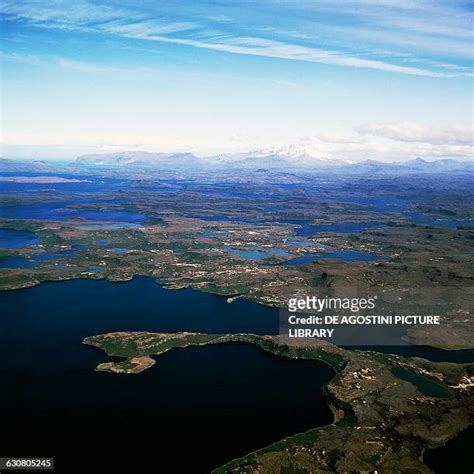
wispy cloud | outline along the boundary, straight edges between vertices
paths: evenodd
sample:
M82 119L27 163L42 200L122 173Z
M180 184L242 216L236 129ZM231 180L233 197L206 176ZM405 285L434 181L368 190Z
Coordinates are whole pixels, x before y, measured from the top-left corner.
M50 0L46 1L36 0L17 1L13 0L4 0L0 2L0 12L5 15L9 15L10 19L22 20L26 20L33 24L54 26L65 25L69 25L72 27L89 25L99 21L110 21L122 17L127 17L131 20L143 19L143 15L138 12L113 6L99 5L86 1L66 2L62 0Z
M379 27L387 28L393 33L399 31L449 37L455 37L467 39L471 34L472 28L472 11L468 1L460 0L347 0L343 2L335 2L331 0L319 0L315 1L301 1L301 8L307 11L319 12L323 11L345 15L352 20L352 24L358 21L363 30L365 20L365 27ZM281 0L291 8L295 8L290 0Z
M35 66L56 66L67 69L70 69L87 73L112 73L125 72L117 67L113 67L89 62L74 60L59 56L41 56L0 51L0 61L6 61L13 62Z
M371 69L388 72L407 74L418 76L441 78L447 78L471 76L471 72L442 72L416 67L393 64L384 61L361 58L347 53L332 51L314 47L308 47L271 40L251 37L235 37L227 38L217 37L204 41L187 38L168 37L159 35L154 35L146 39L202 48L229 53L303 61L332 65Z
M306 13L305 20L295 24L301 29L283 28L273 25L254 25L251 16L242 16L234 21L226 21L230 17L222 13L223 6L212 16L212 9L206 17L191 14L197 6L188 4L191 13L185 16L186 4L175 18L172 9L156 4L150 9L140 9L139 3L132 7L125 7L118 4L100 5L83 0L68 2L60 0L41 1L37 0L7 1L0 2L0 12L12 21L24 22L38 27L56 29L69 29L193 47L233 54L257 56L367 69L403 74L437 78L471 77L471 72L464 67L439 60L436 65L414 55L419 64L408 64L391 57L379 57L359 47L351 50L346 37L344 47L337 47L338 38L333 40L327 30L337 31L340 43L351 30L354 38L377 36L387 29L383 42L394 44L408 42L422 44L457 44L457 48L465 57L469 52L469 15L462 15L459 8L427 0L383 1L355 0L335 4L327 0L298 2L263 0L258 9L263 23L271 21L271 8L283 11L286 7L291 12L302 10ZM339 14L360 21L355 27L346 21L339 24L328 23L323 27L318 19L318 12ZM215 31L217 20L218 26L223 31ZM246 30L251 34L241 34Z

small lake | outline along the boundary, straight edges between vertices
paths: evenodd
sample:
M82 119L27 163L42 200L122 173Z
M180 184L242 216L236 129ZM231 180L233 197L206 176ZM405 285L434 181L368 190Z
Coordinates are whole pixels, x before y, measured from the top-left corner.
M34 267L38 263L33 260L25 257L9 256L0 256L0 268L11 268L9 269L18 268L27 268Z
M35 245L40 243L40 240L34 232L19 230L10 229L6 229L2 228L0 231L0 248L20 248L26 246Z
M451 398L454 392L444 385L412 371L401 367L392 367L392 372L395 376L416 386L420 391L422 393L428 396L438 398Z
M282 249L269 247L257 246L248 246L244 248L233 247L229 246L224 246L224 250L229 253L235 255L239 256L241 259L259 261L277 256L288 257L290 253Z
M303 248L314 247L324 249L331 249L331 247L325 244L320 243L318 242L314 242L310 240L306 240L288 239L286 242L287 244L297 246L295 247Z
M141 223L145 220L145 216L142 214L124 210L96 210L92 211L81 211L74 213L71 217L97 221L121 222L128 223Z
M100 240L95 240L93 243L93 245L98 246L106 246L112 243L110 242L112 241L105 239L98 239Z
M81 224L77 225L78 228L88 230L109 230L128 229L139 228L143 225L134 223L104 223L102 224Z
M21 205L0 206L0 217L14 219L40 219L56 221L61 221L70 217L71 210L66 209L67 206L80 203L82 201L63 200L65 201L43 202L39 202Z
M142 223L145 219L145 215L128 210L114 209L86 210L77 209L75 206L80 205L87 205L94 204L95 201L90 199L77 199L75 200L68 200L48 202L40 202L22 205L0 206L0 217L14 219L35 219L55 221L63 221L69 219L85 219L93 221L119 222L134 223Z
M36 252L34 255L26 257L20 256L6 256L0 257L0 268L28 268L33 267L45 262L50 262L57 265L60 265L60 261L71 257L75 257L81 251L86 249L87 245L74 245L67 249L59 250L55 252Z

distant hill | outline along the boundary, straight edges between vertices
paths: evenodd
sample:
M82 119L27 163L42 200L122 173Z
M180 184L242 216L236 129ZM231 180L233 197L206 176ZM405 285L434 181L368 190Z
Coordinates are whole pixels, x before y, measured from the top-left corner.
M419 157L412 160L401 162L382 162L374 160L367 160L360 162L355 162L339 159L313 156L300 148L291 146L282 148L271 148L246 152L223 154L204 157L198 157L191 153L157 153L142 151L127 151L112 153L104 153L88 154L77 157L75 162L68 165L73 167L94 166L125 168L129 167L146 168L152 167L158 169L169 170L190 171L194 169L204 171L215 170L220 172L231 171L242 173L258 173L262 175L267 174L275 176L275 173L297 173L300 178L284 176L284 179L299 180L303 174L322 173L363 174L384 174L389 175L423 173L474 173L474 161L460 161L452 159L442 159L434 161L428 161ZM47 170L60 166L55 162L40 160L19 160L0 158L0 167L5 171L40 169Z
M271 148L241 153L231 153L199 158L191 153L153 153L142 151L129 151L114 153L80 155L75 162L82 164L118 166L129 165L144 165L174 167L210 167L241 168L254 170L259 169L273 170L310 169L322 167L336 167L349 164L341 160L326 158L318 158L309 154L304 150L294 146L279 148Z
M363 162L354 164L350 168L350 172L389 174L402 174L419 172L424 173L466 172L474 172L474 162L460 161L449 159L442 159L434 161L427 161L421 158L416 159L403 162L394 162L388 163L371 160L367 160Z
M199 165L201 160L191 153L153 153L142 151L124 151L124 152L97 154L89 154L80 156L76 159L76 163L94 165L113 165L117 166L126 165L145 165L178 166L194 166Z

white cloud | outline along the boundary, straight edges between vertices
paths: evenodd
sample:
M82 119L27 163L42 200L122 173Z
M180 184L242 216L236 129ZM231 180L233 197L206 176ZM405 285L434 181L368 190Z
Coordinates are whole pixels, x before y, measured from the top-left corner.
M426 35L443 36L452 38L457 37L468 41L472 34L472 17L466 9L468 2L453 0L448 1L442 0L348 0L342 2L335 2L331 0L319 0L315 2L303 2L304 8L315 11L323 11L346 15L366 23L361 25L361 29L371 29L381 31L388 30L389 33L394 34L401 31ZM289 5L293 0L286 0Z
M190 30L196 28L198 24L191 22L180 22L165 20L148 20L133 22L121 19L94 26L94 28L111 33L138 39L145 39L152 40L159 35L168 34Z
M418 142L423 143L428 143L434 145L459 145L461 146L474 144L474 131L472 127L462 126L436 127L429 127L414 123L398 123L396 124L367 124L356 127L356 131L362 134L369 134L384 137L392 140L404 142L414 143Z
M441 127L427 127L420 124L393 124L391 125L366 125L355 128L356 133L318 133L314 135L301 137L298 141L309 153L315 156L322 156L360 161L371 159L383 161L403 161L419 157L429 160L448 158L474 160L472 130L468 127L459 126Z

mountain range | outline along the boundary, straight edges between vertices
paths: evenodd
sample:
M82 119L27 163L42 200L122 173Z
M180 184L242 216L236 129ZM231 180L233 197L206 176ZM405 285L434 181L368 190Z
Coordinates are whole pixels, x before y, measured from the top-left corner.
M141 151L129 151L110 153L81 155L76 159L76 163L83 165L116 166L150 166L171 169L213 168L220 169L271 170L303 170L307 171L330 170L339 170L347 172L393 173L402 172L421 172L474 171L474 162L459 161L451 159L442 159L435 161L427 161L421 158L402 162L394 162L390 163L371 160L356 162L341 159L312 156L303 149L296 146L292 145L281 148L275 147L246 152L221 154L205 157L199 157L191 153L157 153Z
M229 167L252 169L264 168L269 169L311 168L325 166L340 166L348 163L341 160L314 157L298 147L292 145L282 148L270 148L247 152L222 154L205 157L198 157L191 153L153 153L141 151L130 151L111 153L82 155L76 159L77 163L100 165L149 165L171 167Z

